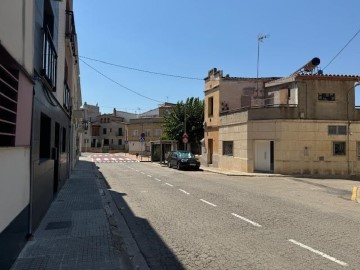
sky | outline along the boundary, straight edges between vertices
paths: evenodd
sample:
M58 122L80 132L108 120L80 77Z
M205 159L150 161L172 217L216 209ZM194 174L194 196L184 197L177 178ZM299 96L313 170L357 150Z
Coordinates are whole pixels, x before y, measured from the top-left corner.
M314 57L321 58L320 68L324 69L325 74L360 75L360 0L308 0L298 1L276 0L185 0L181 1L161 0L74 0L74 12L79 51L82 94L82 101L93 105L98 104L102 113L110 113L114 109L134 113L140 113L157 108L160 103L184 101L189 97L204 98L204 79L210 69L216 68L233 77L249 77L256 78L258 67L259 77L285 77L295 72ZM257 42L259 34L268 36L262 43ZM357 93L357 104L360 104L360 97ZM259 44L259 64L257 67L258 53Z

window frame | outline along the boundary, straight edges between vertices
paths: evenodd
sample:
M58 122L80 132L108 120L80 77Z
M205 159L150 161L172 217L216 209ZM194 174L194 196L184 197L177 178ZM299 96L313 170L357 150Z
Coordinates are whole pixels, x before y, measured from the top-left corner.
M234 156L234 141L223 141L222 144L222 155L225 156ZM230 148L231 146L231 151L227 151L226 147L227 148L230 150L229 146Z
M333 156L346 156L346 142L344 141L333 141L332 144L332 150ZM341 152L337 151L336 149L336 145L340 145L340 144L344 146L341 148L343 148Z

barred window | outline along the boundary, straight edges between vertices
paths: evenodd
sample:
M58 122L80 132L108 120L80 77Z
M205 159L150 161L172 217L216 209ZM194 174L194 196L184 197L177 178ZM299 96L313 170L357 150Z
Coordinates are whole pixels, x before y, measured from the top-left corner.
M223 155L232 156L233 156L233 141L223 141Z
M344 142L333 142L333 155L346 155L346 143Z
M321 101L335 101L335 93L318 93L318 100Z
M346 125L338 125L340 126L333 125L329 125L328 128L328 135L346 135L347 133L347 129Z

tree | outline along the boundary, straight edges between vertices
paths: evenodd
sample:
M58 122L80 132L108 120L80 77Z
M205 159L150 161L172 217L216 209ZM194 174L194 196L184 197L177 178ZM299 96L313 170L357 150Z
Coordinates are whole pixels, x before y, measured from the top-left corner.
M188 134L189 143L193 151L198 154L200 153L200 141L204 136L204 129L203 125L204 119L204 102L198 98L191 97L187 99L185 103L183 101L179 101L173 109L166 115L164 117L165 124L164 125L165 137L168 139L177 140L179 144L179 149L183 148L184 145L182 141L182 137L185 132Z

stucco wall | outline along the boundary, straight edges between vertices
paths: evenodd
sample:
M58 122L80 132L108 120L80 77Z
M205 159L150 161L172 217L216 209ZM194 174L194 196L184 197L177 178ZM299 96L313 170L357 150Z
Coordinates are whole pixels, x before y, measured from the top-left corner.
M0 232L4 230L9 224L29 203L30 173L30 148L16 147L14 148L0 148L0 205Z
M7 23L0 23L0 42L15 59L19 63L26 69L29 74L32 74L33 70L33 58L34 46L33 31L34 23L33 19L34 5L34 0L21 1L7 0L0 0L0 15L1 21Z

